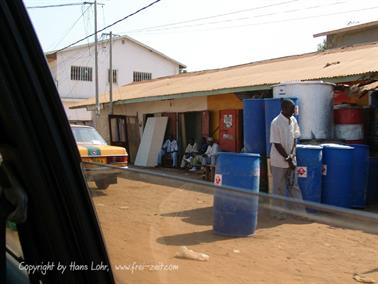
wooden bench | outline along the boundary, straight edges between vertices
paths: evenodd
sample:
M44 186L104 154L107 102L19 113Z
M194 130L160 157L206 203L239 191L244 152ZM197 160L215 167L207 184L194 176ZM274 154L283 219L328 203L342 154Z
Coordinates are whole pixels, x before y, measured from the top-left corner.
M215 170L215 166L213 165L206 165L202 167L203 171L202 172L202 179L207 181L212 182L214 181Z

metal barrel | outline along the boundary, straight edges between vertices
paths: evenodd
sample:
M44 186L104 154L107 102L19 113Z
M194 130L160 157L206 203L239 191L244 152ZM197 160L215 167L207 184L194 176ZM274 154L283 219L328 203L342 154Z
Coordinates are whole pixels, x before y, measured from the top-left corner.
M369 149L368 145L356 144L349 145L354 148L353 155L353 170L352 174L353 178L352 183L352 195L351 206L354 208L364 208L366 205L366 197L368 181L369 169Z
M296 168L298 179L298 184L301 190L303 199L307 201L317 202L319 203L321 202L322 184L322 151L323 147L316 145L297 145L296 150L297 168Z
M300 118L299 125L301 129L301 139L333 139L333 94L334 84L318 81L302 81L300 82L289 82L280 84L273 87L273 97L276 98L295 97L299 99L299 108Z
M366 195L367 203L368 205L375 204L378 200L378 157L370 157L369 160L368 182L367 191L367 197Z
M345 140L349 144L362 144L364 141L364 137L363 126L364 122L363 117L363 108L353 108L349 107L347 108L343 108L335 109L334 111L335 131L335 135L337 139L341 139Z
M244 145L246 152L251 153L257 153L263 156L267 155L266 154L266 148L265 125L265 108L264 99L247 99L243 101L244 105L243 111Z
M322 203L342 207L349 208L351 207L352 185L352 176L351 172L353 160L353 147L335 144L322 144L323 148L323 165L322 188Z
M231 193L233 192L223 190L220 188L214 191L213 222L213 229L215 233L230 236L249 236L255 233L257 223L258 201L258 195L252 194L247 197ZM245 153L241 154L233 153L219 153L217 159L214 181L215 184L220 186L223 185L241 188L257 193L259 192L260 170L260 154L251 154Z

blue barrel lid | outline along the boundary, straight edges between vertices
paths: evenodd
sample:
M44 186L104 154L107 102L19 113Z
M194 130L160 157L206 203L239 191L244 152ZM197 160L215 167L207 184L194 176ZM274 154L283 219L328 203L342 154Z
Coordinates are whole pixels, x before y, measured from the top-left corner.
M228 152L219 152L215 155L227 155L231 156L231 155L235 156L250 157L260 157L260 154L254 153L244 153Z
M324 148L320 145L311 145L300 144L296 145L297 148L306 149L318 149L316 150L320 149L320 150Z
M365 148L369 148L369 146L365 144L349 144L349 146L356 148L356 147Z
M299 100L297 97L293 96L284 96L286 97L281 97L267 98L263 99L266 101L270 101L270 100L272 101L277 100L290 99L295 100Z
M263 101L266 99L262 98L251 98L247 99L243 99L243 101Z
M276 100L280 100L283 98L266 98L263 100L267 101L272 100L272 101Z
M338 144L332 143L324 143L326 144L321 144L321 146L323 146L325 148L344 149L347 150L353 150L354 148L350 146Z

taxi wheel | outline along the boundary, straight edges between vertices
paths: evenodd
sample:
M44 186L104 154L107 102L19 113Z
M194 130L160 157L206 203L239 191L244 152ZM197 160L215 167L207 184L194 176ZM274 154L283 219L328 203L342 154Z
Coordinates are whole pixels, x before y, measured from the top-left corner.
M95 181L96 187L101 190L104 190L108 188L110 184L105 180L97 180L99 181Z

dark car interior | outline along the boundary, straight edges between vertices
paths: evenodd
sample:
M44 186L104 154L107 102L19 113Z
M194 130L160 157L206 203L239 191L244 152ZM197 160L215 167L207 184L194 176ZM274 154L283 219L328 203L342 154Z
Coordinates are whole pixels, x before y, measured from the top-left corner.
M0 152L2 159L0 171L0 283L56 283L114 283L113 277L104 243L89 194L80 167L80 158L75 145L74 139L43 53L22 1L18 0L0 0L0 31L2 35L0 47ZM5 225L7 219L16 223L23 254L22 258L7 250L5 244ZM64 274L55 269L45 271L37 270L27 275L19 266L48 264L81 265L79 269L67 269ZM91 271L91 265L102 264L106 269Z

